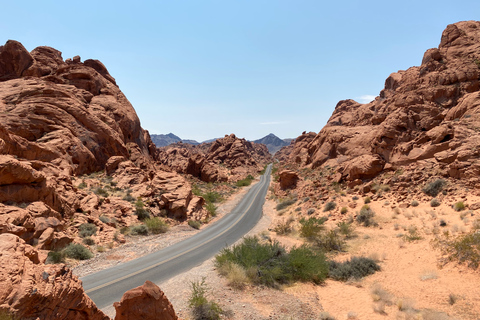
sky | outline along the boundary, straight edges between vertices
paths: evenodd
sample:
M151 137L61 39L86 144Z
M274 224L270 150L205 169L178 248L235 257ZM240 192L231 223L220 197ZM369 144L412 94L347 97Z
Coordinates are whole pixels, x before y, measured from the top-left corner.
M365 104L379 94L389 74L419 65L426 50L439 45L442 32L447 25L458 21L479 19L480 0L398 1L240 0L164 1L44 1L4 1L1 6L0 44L10 39L19 41L30 51L39 46L46 45L61 51L64 60L80 54L82 60L97 59L103 62L137 112L143 128L154 134L173 133L182 138L202 141L234 133L239 137L254 140L272 133L281 138L295 138L305 131L319 132L329 119L338 101L350 98Z

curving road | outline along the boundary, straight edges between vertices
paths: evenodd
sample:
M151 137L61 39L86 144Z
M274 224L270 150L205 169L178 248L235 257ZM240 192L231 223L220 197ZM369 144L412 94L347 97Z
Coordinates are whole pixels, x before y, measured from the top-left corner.
M120 301L124 292L141 285L147 280L157 283L161 282L190 269L200 264L213 256L226 246L232 245L254 227L262 216L262 209L270 180L271 166L270 164L258 183L254 185L234 209L234 210L192 237L161 250L136 259L89 275L81 278L85 291L100 309L110 306L116 301Z

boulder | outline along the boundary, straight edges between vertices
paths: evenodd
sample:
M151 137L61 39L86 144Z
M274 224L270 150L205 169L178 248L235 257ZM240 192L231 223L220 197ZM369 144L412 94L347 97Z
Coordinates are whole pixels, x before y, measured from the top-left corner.
M293 171L289 170L284 170L279 173L279 180L281 189L286 190L284 189L295 188L297 183L297 182L299 178L297 173Z

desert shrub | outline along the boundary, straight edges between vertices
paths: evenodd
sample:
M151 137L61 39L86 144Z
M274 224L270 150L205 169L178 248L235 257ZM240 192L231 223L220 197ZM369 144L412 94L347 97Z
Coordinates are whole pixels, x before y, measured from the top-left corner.
M11 313L8 310L4 309L0 309L0 320L16 320L17 318Z
M109 223L110 221L110 219L106 216L103 215L99 217L99 220L104 223Z
M86 245L94 245L95 243L95 241L90 237L85 237L82 242Z
M201 225L201 222L196 220L189 220L188 223L189 226L195 229L200 229Z
M436 207L440 206L441 203L440 202L438 199L435 198L431 200L430 203L431 207Z
M135 199L131 194L131 192L127 192L127 193L123 198L123 200L130 202L136 201L135 200Z
M422 238L418 231L418 229L417 227L412 225L408 228L407 233L404 237L405 240L410 242L418 240L421 240Z
M298 280L303 281L312 281L316 283L322 282L325 278L328 272L328 266L324 255L305 246L294 248L288 253L285 248L276 241L263 243L256 237L246 237L241 244L235 245L231 248L225 248L216 257L216 267L220 270L230 263L234 263L242 267L245 271L250 281L255 284L275 287L279 284Z
M338 251L343 251L345 247L345 242L339 235L335 230L329 230L328 232L322 233L316 236L313 240L314 246L319 249L325 252Z
M315 209L313 208L309 208L307 211L307 215L313 215L311 214L315 213Z
M283 235L291 233L293 230L292 224L294 221L294 220L291 216L290 218L282 220L274 227L273 231L280 235Z
M313 250L309 247L304 245L302 246L292 248L289 253L286 267L289 274L290 274L294 281L301 281L305 282L310 281L317 284L322 283L328 275L328 263L323 253Z
M253 176L249 175L244 179L240 180L236 182L236 186L238 187L249 186L254 178Z
M108 192L104 189L100 187L98 187L98 188L94 190L94 193L100 196L107 197L109 196Z
M78 260L86 260L92 258L93 256L92 252L82 245L81 244L77 244L71 243L63 250L66 257Z
M335 280L342 281L347 281L351 279L357 280L369 275L374 274L375 272L380 270L380 266L372 259L364 257L352 257L351 259L343 262L330 261L329 268L329 277Z
M323 211L325 212L333 210L336 208L336 203L334 202L327 202L325 205L324 209Z
M169 228L168 224L162 219L161 219L157 217L151 217L153 218L148 218L144 220L144 223L149 232L153 234L158 234L167 232Z
M373 218L376 215L373 211L368 205L364 205L361 209L359 213L356 218L356 221L360 224L366 227L373 226L377 225Z
M226 277L228 281L228 285L236 289L243 289L250 281L244 268L235 263L227 263L217 270L222 276Z
M319 235L321 231L323 231L325 228L324 224L326 220L326 218L319 218L311 217L307 219L304 218L300 219L300 235L305 238L310 239L311 239Z
M96 234L97 228L94 224L88 223L84 223L79 226L79 236L83 238L92 236L92 235Z
M428 195L435 197L441 192L443 188L446 184L446 181L442 179L438 179L425 185L422 191Z
M474 269L478 268L480 264L480 233L476 231L473 231L469 233L452 238L446 236L445 239L437 239L436 245L440 248L442 252L446 257L446 261L456 261L461 264L466 263L470 267Z
M338 232L347 238L352 238L354 233L355 228L354 227L352 224L345 221L342 221L338 223L337 222Z
M124 235L128 234L129 232L130 234L130 228L128 226L124 226L120 228L120 233Z
M211 202L207 202L207 203L205 207L210 216L215 217L217 213L216 214L217 207Z
M223 198L221 194L215 191L209 191L202 195L206 202L209 203L216 203L222 201Z
M65 260L65 253L62 251L49 251L48 254L46 262L46 264L52 264L63 263Z
M197 281L191 282L191 292L189 300L189 306L191 309L192 315L195 320L215 320L220 319L220 316L224 313L220 306L216 303L207 299L207 292L208 288L205 282L205 278L203 278L202 281Z
M327 312L321 312L319 315L318 319L321 320L334 320L336 319Z
M348 208L346 207L342 207L340 213L342 214L346 214L348 212Z
M276 206L276 210L279 211L293 204L298 200L296 199L288 199L281 202Z
M136 225L131 227L130 229L130 233L133 235L148 235L148 228L143 224L139 224L141 225Z
M420 203L416 200L414 200L411 202L411 206L413 207L417 207L419 204Z
M462 201L458 201L460 202L455 203L453 207L455 211L461 211L465 209L465 206L463 202Z
M144 208L144 204L141 198L140 199L139 197L135 203L135 216L136 214L139 220L144 220L150 217L150 213Z
M106 251L105 247L101 246L97 246L96 248L97 252L102 253Z
M371 202L371 198L367 196L367 197L364 198L364 204L369 204Z
M86 185L85 181L82 180L82 181L78 186L79 189L85 189L87 187L87 183Z

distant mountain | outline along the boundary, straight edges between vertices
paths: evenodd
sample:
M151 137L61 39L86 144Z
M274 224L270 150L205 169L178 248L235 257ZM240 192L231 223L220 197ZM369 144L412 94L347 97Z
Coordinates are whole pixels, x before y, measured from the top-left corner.
M292 139L288 139L282 140L272 133L270 133L270 134L260 139L252 141L258 143L265 144L272 155L283 147L288 145L291 143L284 140L291 140Z
M174 133L170 133L168 134L152 134L150 135L152 140L157 147L162 147L167 146L174 143L181 142L190 144L194 145L198 145L199 144L197 141L193 140L183 140L179 137L173 134Z

